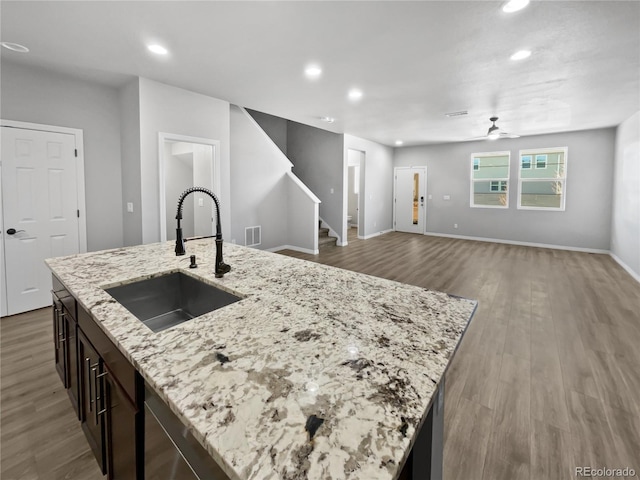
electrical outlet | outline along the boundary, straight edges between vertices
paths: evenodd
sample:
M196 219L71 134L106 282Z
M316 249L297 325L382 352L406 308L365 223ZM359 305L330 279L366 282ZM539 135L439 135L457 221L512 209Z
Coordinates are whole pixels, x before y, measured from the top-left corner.
M454 229L458 229L458 224L456 223L453 225Z
M330 191L331 194L334 194L334 188L331 188Z
M129 213L133 213L133 203L131 202L127 202L127 212Z
M198 198L198 205L199 207L203 207L204 205L204 198Z
M443 200L447 201L450 200L451 196L450 198L450 195L443 195Z

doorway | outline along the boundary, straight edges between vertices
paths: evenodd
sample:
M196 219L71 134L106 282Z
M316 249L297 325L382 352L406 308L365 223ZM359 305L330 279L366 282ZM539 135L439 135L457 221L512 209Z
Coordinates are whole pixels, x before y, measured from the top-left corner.
M43 262L47 258L62 256L86 252L86 222L84 188L84 165L82 151L82 130L2 120L1 130L2 162L0 202L1 220L3 285L2 289L1 316L11 315L51 305L51 273Z
M347 232L352 228L356 229L358 238L364 238L364 216L365 211L364 204L365 197L364 193L365 185L364 179L365 175L365 152L353 149L347 149L347 193L346 212ZM345 239L347 240L348 232Z
M425 234L426 226L426 187L427 171L426 167L396 167L394 170L394 226L396 231Z
M164 133L159 133L159 147L160 237L161 241L175 240L176 214L177 200L186 189L195 186L207 188L218 196L220 191L219 154L219 142L215 140ZM212 199L205 194L199 192L183 204L182 230L185 238L215 235L215 208Z

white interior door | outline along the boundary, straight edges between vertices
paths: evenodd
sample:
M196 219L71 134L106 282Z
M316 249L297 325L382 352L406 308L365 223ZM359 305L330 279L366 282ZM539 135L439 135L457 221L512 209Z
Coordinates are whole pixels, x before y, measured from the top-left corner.
M43 307L51 304L51 275L44 263L45 258L79 253L80 249L77 188L76 148L74 135L8 127L2 126L2 199L3 219L2 232L5 256L6 303L8 315Z
M426 221L426 167L399 167L395 169L394 200L394 225L396 231L424 234Z

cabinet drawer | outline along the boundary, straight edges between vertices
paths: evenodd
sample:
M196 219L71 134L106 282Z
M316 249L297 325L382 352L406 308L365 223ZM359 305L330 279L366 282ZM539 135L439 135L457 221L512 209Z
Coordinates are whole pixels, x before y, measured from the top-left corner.
M103 360L107 368L123 390L133 405L138 405L138 400L136 393L136 370L96 323L96 322L82 306L78 306L78 324L81 329Z

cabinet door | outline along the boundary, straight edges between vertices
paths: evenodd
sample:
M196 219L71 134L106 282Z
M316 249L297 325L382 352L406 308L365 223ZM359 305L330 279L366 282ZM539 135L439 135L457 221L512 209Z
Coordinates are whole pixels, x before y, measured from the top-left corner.
M101 392L99 388L100 376L103 372L104 368L102 360L79 328L77 334L80 399L80 413L81 425L90 446L103 474L106 473L104 430L104 420L99 408L102 403Z
M78 355L77 335L78 329L76 321L63 305L63 313L65 314L63 320L65 332L65 346L66 372L68 393L77 416L80 418L80 409L79 401L80 397L79 380Z
M67 371L67 360L68 358L66 344L66 325L62 303L54 295L53 300L53 334L55 361L55 367L66 389L69 385Z
M137 472L136 418L138 411L108 370L101 375L101 388L103 392L101 396L104 400L104 404L107 451L107 471L109 480L115 480L136 479Z

